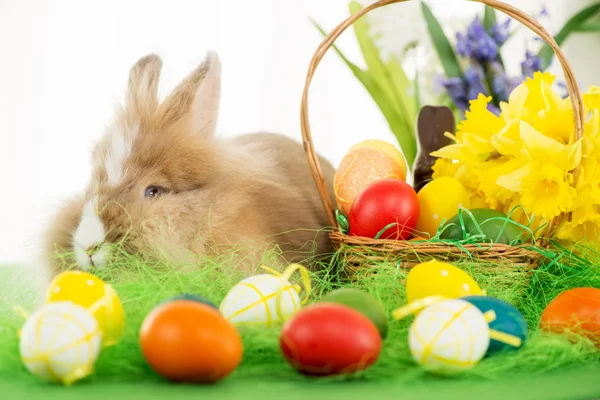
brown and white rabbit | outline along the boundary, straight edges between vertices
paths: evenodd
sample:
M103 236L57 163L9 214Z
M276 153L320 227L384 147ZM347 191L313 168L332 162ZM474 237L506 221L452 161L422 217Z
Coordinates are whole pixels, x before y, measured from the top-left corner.
M215 130L220 98L220 61L215 53L209 52L204 61L161 103L158 99L158 85L162 61L156 54L143 57L130 69L125 105L119 109L114 121L94 149L91 181L86 191L65 204L57 214L46 235L45 256L52 276L62 269L56 253L74 254L70 261L81 269L102 268L110 258L110 244L121 243L128 253L149 257L158 254L176 263L194 263L195 256L215 254L235 247L247 249L247 253L234 268L252 269L260 256L270 245L277 245L288 263L313 254L322 255L332 251L331 243L323 229L328 222L301 144L284 136L266 133L249 134L227 139L216 139ZM320 158L327 186L331 189L335 171L328 161Z

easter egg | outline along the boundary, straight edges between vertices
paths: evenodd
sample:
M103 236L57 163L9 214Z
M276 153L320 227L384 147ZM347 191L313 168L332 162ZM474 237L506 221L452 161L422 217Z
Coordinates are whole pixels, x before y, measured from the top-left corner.
M431 296L442 296L446 298L458 298L473 295L479 295L483 294L482 290L469 274L458 268L450 264L434 260L427 262L416 265L409 272L406 279L406 296L409 303L420 299L424 299Z
M364 315L358 311L343 305L334 303L316 303L301 310L284 324L280 337L280 349L287 362L300 373L311 376L322 376L344 374L351 374L368 368L378 359L382 344L382 340L376 326Z
M540 326L544 330L555 333L564 334L562 333L581 335L593 340L600 348L600 289L585 287L566 290L561 293L549 303L541 315Z
M520 339L520 346L515 347L508 343L493 338L492 336L486 355L491 355L497 352L507 350L517 349L525 343L528 333L528 326L526 321L522 314L517 308L510 304L497 298L486 296L467 296L460 299L467 301L475 306L483 313L490 311L494 312L495 316L494 320L489 323L489 327L495 331L514 336Z
M448 220L457 214L459 208L464 207L468 209L470 206L470 198L469 194L463 185L456 179L452 177L440 177L428 183L419 191L418 196L420 208L420 212L418 221L416 225L416 232L429 234L422 236L427 237L431 237L435 236L442 221Z
M378 140L366 140L351 147L344 156L334 176L334 191L339 208L347 215L356 197L370 184L378 180L391 178L404 181L406 177L406 162L401 152L393 144Z
M490 343L490 331L486 319L478 308L465 300L457 299L449 299L433 304L426 308L415 318L409 330L409 345L411 354L414 360L424 368L430 372L442 375L450 375L471 369L483 358Z
M257 324L269 326L283 321L300 309L301 303L297 290L290 282L280 277L269 274L261 274L244 279L236 285L227 293L220 306L220 311L226 319L235 324Z
M115 344L119 341L123 334L125 325L125 319L123 307L117 294L111 286L92 274L80 271L65 271L56 276L50 283L47 289L46 302L50 303L58 301L71 301L79 305L88 309L98 321L100 328L103 333L103 345L107 346Z
M216 309L218 309L218 308L213 302L206 298L202 296L197 295L193 294L185 293L183 294L177 295L165 300L160 304L163 304L171 301L182 300L190 300L199 302L210 306Z
M480 234L479 229L485 235L480 241L508 244L513 244L518 242L522 235L523 229L511 222L506 222L506 220L512 221L502 212L490 209L482 208L468 210L473 215L473 219L467 212L462 212L462 218L466 233L471 235ZM464 240L459 214L457 214L448 220L444 225L444 230L440 237L446 240Z
M27 319L21 330L19 341L20 358L28 370L35 376L45 381L69 385L88 376L93 372L95 363L99 355L102 339L102 334L96 319L86 308L69 301L61 301L44 305Z
M375 182L368 186L355 200L348 215L349 227L349 235L354 236L360 236L374 238L388 225L393 224L378 237L384 239L409 239L413 233L414 229L419 217L419 203L417 195L413 188L403 181L394 179L387 179Z
M387 337L388 325L388 320L386 312L380 303L370 294L361 290L353 288L343 288L332 291L321 298L321 302L331 302L344 305L354 309L360 312L369 318L375 325L379 331L382 338Z
M192 300L176 300L158 306L147 315L140 328L139 341L144 358L155 372L171 381L180 382L212 383L223 379L232 373L240 363L243 355L243 345L239 333L214 307Z

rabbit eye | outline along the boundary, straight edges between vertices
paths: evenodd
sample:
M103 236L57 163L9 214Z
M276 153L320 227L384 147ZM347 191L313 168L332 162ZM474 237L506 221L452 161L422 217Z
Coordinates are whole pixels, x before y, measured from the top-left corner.
M145 193L145 198L155 198L159 196L164 193L164 189L156 186L150 186L146 188Z

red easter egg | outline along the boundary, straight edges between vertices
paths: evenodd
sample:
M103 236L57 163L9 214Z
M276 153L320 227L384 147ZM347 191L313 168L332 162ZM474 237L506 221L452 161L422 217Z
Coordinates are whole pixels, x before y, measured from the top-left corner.
M377 360L382 346L382 340L376 327L368 318L358 311L343 305L325 302L309 306L302 309L283 326L280 338L280 348L287 362L300 373L311 376L322 376L353 373L368 368Z
M241 338L237 331L214 307L192 300L175 300L158 306L145 318L140 330L140 346L144 357L148 363L157 373L170 380L180 382L198 382L211 383L223 379L236 369L242 360L243 348Z
M405 240L410 238L418 221L420 209L418 197L414 189L404 181L393 179L383 179L375 182L368 186L356 199L352 205L348 218L350 235L374 238L382 229L391 224L396 224L385 230L379 238L384 239L400 239Z
M600 290L593 288L575 288L563 292L550 302L542 314L540 324L541 328L554 333L560 333L571 332L585 336L593 340L600 346Z

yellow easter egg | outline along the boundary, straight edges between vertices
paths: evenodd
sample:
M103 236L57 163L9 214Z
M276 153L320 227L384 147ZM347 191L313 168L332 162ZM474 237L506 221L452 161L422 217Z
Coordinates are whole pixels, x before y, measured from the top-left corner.
M70 301L89 310L97 320L100 328L103 333L103 345L107 346L115 344L119 341L123 334L125 325L125 320L123 307L117 294L111 286L92 274L86 272L76 271L65 271L55 277L48 286L46 299L47 303L63 301Z
M366 140L351 147L344 156L334 176L334 191L338 206L347 216L355 199L369 184L382 179L393 179L406 180L406 162L401 152L392 144L379 140Z
M423 233L422 237L427 238L435 236L440 224L456 215L459 208L463 207L468 209L471 207L469 194L463 185L456 179L452 177L441 177L431 181L422 188L418 193L420 209L419 219L416 225L416 231Z
M433 260L428 262L422 263L412 268L408 274L406 281L406 293L408 303L421 299L433 296L441 296L445 298L458 298L466 296L483 294L482 290L469 274L458 268L450 264Z

